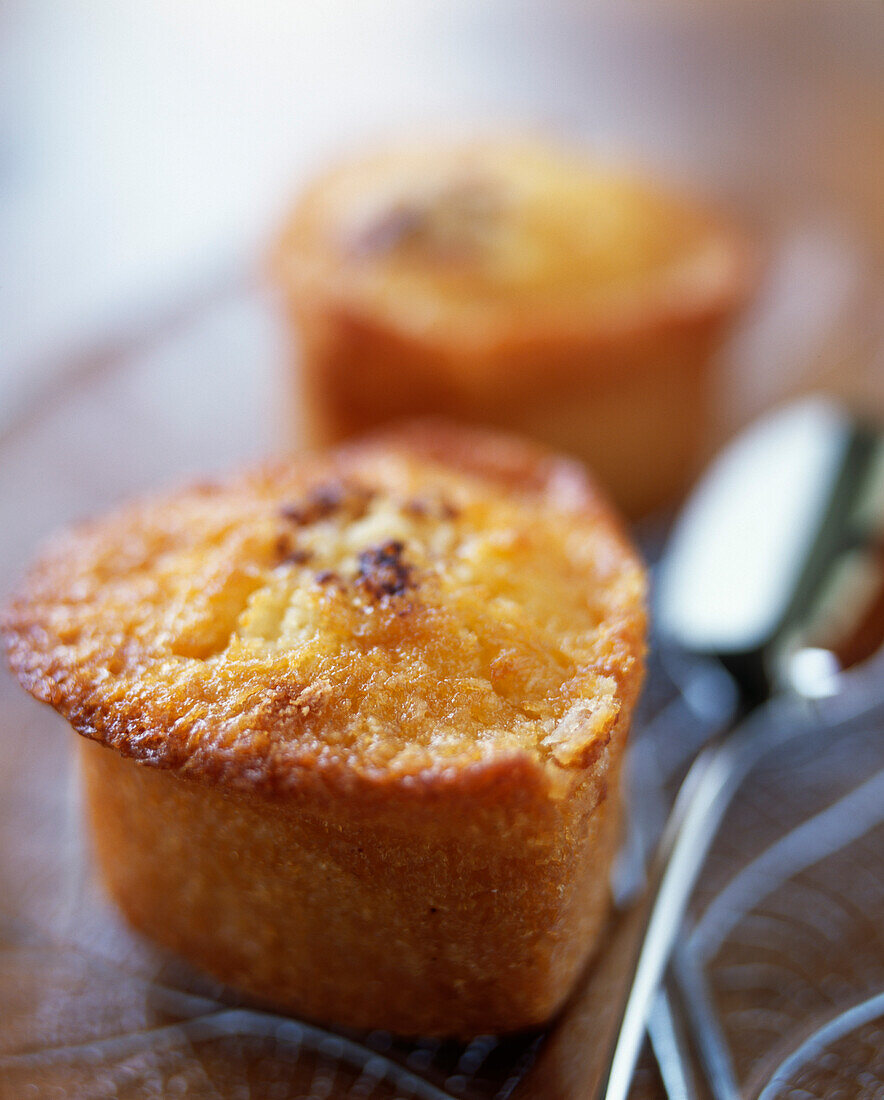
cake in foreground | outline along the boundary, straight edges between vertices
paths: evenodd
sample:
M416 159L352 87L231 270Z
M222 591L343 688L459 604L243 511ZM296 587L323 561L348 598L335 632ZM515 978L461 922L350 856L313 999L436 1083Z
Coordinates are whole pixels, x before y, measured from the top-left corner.
M461 144L414 144L352 161L319 178L302 196L276 247L274 267L298 336L299 401L310 441L323 446L403 415L437 414L523 433L585 460L620 507L633 517L673 504L702 463L714 423L714 356L751 283L754 266L744 237L696 203L573 151L535 140L490 140Z
M580 467L515 440L439 424L421 422L333 451L140 503L58 538L30 572L3 618L11 665L26 689L61 712L79 734L94 848L106 886L134 927L230 984L311 1019L404 1033L467 1036L539 1025L560 1006L592 949L606 911L609 869L617 837L620 763L643 668L645 580L640 563Z

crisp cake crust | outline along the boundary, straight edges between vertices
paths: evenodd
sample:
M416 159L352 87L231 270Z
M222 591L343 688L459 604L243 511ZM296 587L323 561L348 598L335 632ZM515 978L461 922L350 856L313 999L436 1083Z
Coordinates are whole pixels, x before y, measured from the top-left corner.
M107 519L85 524L56 540L31 572L3 619L11 664L26 689L61 712L80 733L144 762L224 784L279 792L309 785L399 788L402 795L453 784L498 789L511 774L520 786L548 793L591 762L624 706L631 706L641 675L644 626L642 569L581 469L510 440L426 422L339 451L329 457L270 467L221 483L139 503Z

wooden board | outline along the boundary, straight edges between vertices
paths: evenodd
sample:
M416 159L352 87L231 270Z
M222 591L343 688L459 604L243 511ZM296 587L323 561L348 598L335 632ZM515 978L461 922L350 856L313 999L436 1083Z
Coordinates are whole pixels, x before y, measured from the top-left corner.
M257 1009L132 935L95 886L81 826L77 778L71 763L72 734L57 716L29 700L5 671L0 676L0 1098L13 1097L358 1097L517 1098L524 1095L522 1080L538 1056L549 1059L539 1094L579 1099L580 1068L594 1032L578 998L554 1039L480 1040L468 1045L393 1042L386 1034L336 1035ZM690 971L717 1027L713 1037L745 1096L884 1096L884 717L878 717L762 762L730 811L695 900L687 951ZM159 330L105 349L47 392L0 439L0 585L5 593L45 532L132 494L286 449L293 439L286 427L287 354L276 322L262 294L245 285L228 291ZM659 794L659 777L676 775L701 731L660 668L654 668L639 725L633 797L646 809ZM648 1100L664 1095L652 1061L646 1054L633 1093Z

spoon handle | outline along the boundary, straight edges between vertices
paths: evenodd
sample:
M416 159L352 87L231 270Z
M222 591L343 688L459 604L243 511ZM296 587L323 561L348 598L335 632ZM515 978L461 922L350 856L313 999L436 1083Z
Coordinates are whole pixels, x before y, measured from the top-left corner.
M646 913L643 934L616 1041L607 1072L599 1083L596 1095L607 1100L626 1100L642 1043L650 1010L662 980L695 884L717 829L738 784L735 765L734 739L750 732L748 723L721 742L711 744L699 754L690 769L674 806L652 868L646 895L641 903Z
M653 862L646 892L638 906L640 913L625 923L636 940L632 972L622 975L628 991L606 1065L602 1069L590 1094L595 1100L626 1100L643 1039L650 1010L665 973L696 881L731 799L750 770L764 754L820 727L834 731L838 726L864 717L882 705L880 660L844 675L840 694L813 702L794 695L780 694L752 711L740 724L702 750L695 759L681 787Z

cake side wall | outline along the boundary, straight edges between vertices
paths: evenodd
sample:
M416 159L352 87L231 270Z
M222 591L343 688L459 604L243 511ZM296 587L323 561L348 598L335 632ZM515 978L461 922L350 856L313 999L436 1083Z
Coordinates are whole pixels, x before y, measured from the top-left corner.
M297 338L298 412L307 443L314 448L333 444L399 418L433 415L521 434L585 461L618 506L633 519L677 501L707 456L713 415L715 357L731 318L716 314L624 335L622 339L575 341L552 333L525 346L502 346L482 355L431 346L390 329L371 318L355 316L333 302L297 300L290 307Z
M405 1034L471 1035L515 1030L544 1023L567 996L592 947L608 908L608 875L621 813L615 790L628 716L572 796L540 810L530 800L520 807L477 804L473 812L457 797L397 822L354 795L326 815L321 806L226 791L134 763L101 746L82 740L83 770L95 853L104 884L134 927L229 984L308 1018L355 1027L379 1027Z

